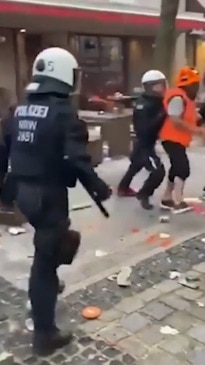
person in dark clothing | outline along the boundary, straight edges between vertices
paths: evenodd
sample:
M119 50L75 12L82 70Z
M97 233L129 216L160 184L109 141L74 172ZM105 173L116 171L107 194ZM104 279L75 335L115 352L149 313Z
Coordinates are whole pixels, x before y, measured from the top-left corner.
M131 156L131 162L128 169L119 184L118 191L118 196L136 196L141 203L142 207L148 210L153 208L152 204L150 204L149 198L159 186L163 180L165 175L165 170L163 165L155 150L155 144L158 138L158 135L166 115L163 103L163 98L166 87L166 78L160 71L154 70L146 72L142 78L142 84L144 88L144 92L137 100L133 113L133 124L136 138ZM143 186L137 193L130 188L130 185L133 178L143 168L150 172L149 176L143 185Z
M13 212L14 208L14 204L16 196L16 183L10 171L9 166L9 141L12 127L13 115L15 108L14 106L11 106L6 114L2 117L1 121L1 125L4 131L5 135L4 139L4 144L0 146L0 165L1 187L0 192L1 208L5 211Z
M198 126L205 127L205 103L203 103L200 108L198 112L199 116L198 123L197 122ZM205 185L203 188L202 195L202 197L205 201Z
M78 251L81 239L79 232L70 229L67 187L74 187L78 178L91 195L99 202L109 199L111 191L108 185L96 175L91 164L91 160L86 151L86 134L71 103L72 95L77 89L79 78L79 70L77 62L71 53L61 48L50 48L41 52L34 60L32 82L27 86L25 99L15 108L11 133L7 134L4 128L1 134L4 142L9 134L9 151L12 175L15 179L17 184L17 205L34 229L34 255L29 284L29 296L31 303L34 326L33 339L33 350L36 355L47 356L57 349L70 343L72 337L71 332L64 334L57 328L55 320L55 309L59 287L59 280L57 274L57 270L60 265L70 265Z

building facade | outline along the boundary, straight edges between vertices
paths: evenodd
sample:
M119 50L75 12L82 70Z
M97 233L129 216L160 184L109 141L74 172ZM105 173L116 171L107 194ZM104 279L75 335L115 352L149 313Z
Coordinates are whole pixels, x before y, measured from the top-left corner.
M72 51L76 56L83 70L83 84L82 101L86 106L86 102L92 95L98 95L102 97L115 91L130 92L135 87L140 85L140 79L143 72L152 67L152 57L155 44L155 37L159 22L160 0L80 0L76 1L56 0L14 0L0 1L0 94L2 88L7 88L14 98L20 95L30 76L33 59L41 49L51 46L62 46ZM177 22L178 34L176 52L175 69L187 63L198 66L201 72L205 72L205 46L203 29L205 24L203 1L181 0Z

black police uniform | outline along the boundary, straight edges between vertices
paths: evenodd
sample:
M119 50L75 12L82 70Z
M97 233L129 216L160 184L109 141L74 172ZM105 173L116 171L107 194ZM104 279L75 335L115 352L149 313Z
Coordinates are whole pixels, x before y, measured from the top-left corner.
M201 118L198 122L198 126L205 126L205 103L203 103L200 108L199 111L200 116L201 114ZM203 188L203 197L205 200L205 185Z
M14 207L14 202L16 195L16 184L9 170L9 160L10 142L10 138L13 120L13 115L14 107L10 107L7 114L1 119L1 135L2 137L0 141L0 190L1 192L0 197L3 208L7 210L12 211Z
M146 168L151 173L137 194L137 197L141 200L145 200L153 194L155 190L161 183L165 175L165 170L163 165L155 150L155 145L160 130L163 124L166 115L163 104L163 99L155 96L149 96L143 93L137 100L133 113L133 124L136 138L131 156L131 163L126 173L119 184L119 189L126 191L128 188L133 178L142 168ZM147 204L143 207L146 208Z
M34 324L34 347L36 352L45 354L67 343L66 339L59 338L55 323L55 308L58 291L58 285L57 268L62 264L71 264L80 244L80 237L77 232L69 230L67 186L74 187L78 178L89 192L93 192L101 202L110 197L110 189L96 174L92 167L90 158L86 152L85 134L81 127L77 115L70 105L64 91L56 93L46 91L42 81L42 88L36 93L32 93L15 109L11 142L11 167L12 173L18 183L17 204L35 230L34 239L35 250L29 285L29 296L31 301Z

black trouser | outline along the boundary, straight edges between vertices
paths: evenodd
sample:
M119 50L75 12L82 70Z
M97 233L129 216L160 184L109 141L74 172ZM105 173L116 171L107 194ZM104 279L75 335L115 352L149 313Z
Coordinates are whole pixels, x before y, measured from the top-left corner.
M14 202L16 198L16 182L11 173L8 173L6 177L5 181L2 187L1 194L1 201L3 205L8 206L13 206Z
M124 189L128 188L134 176L140 171L144 168L150 172L149 177L147 178L139 192L146 197L152 196L154 192L159 186L163 180L165 175L165 170L163 165L160 159L157 155L154 147L151 149L147 149L142 147L137 143L136 143L133 150L131 157L131 162L129 167L126 173L119 184L119 188Z
M17 202L20 209L27 218L29 222L35 229L34 240L35 253L31 270L29 285L29 296L31 301L33 318L35 331L39 331L46 332L52 330L55 326L55 309L58 292L58 284L57 267L61 264L60 257L60 244L65 238L68 231L68 202L67 189L64 187L50 187L38 186L25 183L19 183L18 187Z
M190 173L190 169L189 160L186 152L186 148L181 144L177 142L168 141L164 141L163 140L162 145L169 158L171 167L170 166L168 177L170 182L174 182L175 177L179 177L180 179L184 181L189 177Z

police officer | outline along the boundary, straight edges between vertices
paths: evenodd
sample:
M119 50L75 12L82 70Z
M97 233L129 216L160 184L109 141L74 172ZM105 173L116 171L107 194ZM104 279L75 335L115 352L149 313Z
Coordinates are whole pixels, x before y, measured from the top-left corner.
M78 177L87 190L101 202L109 198L111 194L109 187L99 178L92 168L90 158L86 152L86 144L79 135L79 121L76 113L71 104L72 95L79 89L80 73L77 62L71 53L61 48L50 48L42 51L35 59L32 72L32 79L26 89L26 95L24 101L15 108L10 152L11 156L11 170L18 184L17 204L35 230L34 239L35 250L29 285L29 295L32 307L32 314L34 323L33 346L34 352L39 355L48 355L57 349L69 343L72 337L71 333L64 334L56 327L55 318L55 309L59 285L57 273L58 267L63 264L71 264L78 250L80 243L80 233L69 229L67 186L74 186Z
M165 171L164 167L156 153L155 148L155 144L158 137L158 133L162 126L166 115L163 104L163 98L166 88L166 78L164 74L157 70L150 70L144 74L141 81L145 92L138 98L133 114L133 125L136 137L134 144L130 165L126 173L120 182L118 189L118 196L137 196L143 208L148 210L153 208L152 204L150 204L149 197L152 196L156 188L160 185L163 180L165 175ZM146 168L150 173L148 179L144 182L143 186L137 193L130 188L130 184L133 178L142 168Z
M6 212L12 212L14 209L14 203L16 196L16 184L9 170L9 157L10 139L11 131L13 120L13 114L14 108L12 105L2 117L0 123L0 181L0 191L1 209Z

